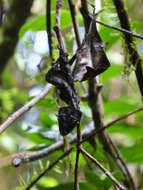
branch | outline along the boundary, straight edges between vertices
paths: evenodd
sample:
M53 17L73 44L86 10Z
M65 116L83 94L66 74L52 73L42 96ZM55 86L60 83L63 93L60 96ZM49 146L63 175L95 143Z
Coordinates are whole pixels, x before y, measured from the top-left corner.
M48 38L49 49L51 58L52 58L52 41L51 26L51 0L47 0L46 5L46 26Z
M131 31L123 28L119 28L105 23L97 19L96 18L95 22L104 26L110 28L114 30L116 30L125 34L130 35L139 39L142 39L143 41L143 35L138 34Z
M57 0L56 11L56 20L55 24L54 29L56 33L59 44L59 46L60 50L62 50L65 54L66 50L62 34L60 29L60 25L61 11L63 3L63 0Z
M51 88L51 85L49 84L47 84L44 89L41 93L26 104L18 110L15 112L10 116L8 118L1 126L0 124L0 134L1 134L15 121L23 114L28 111L37 103L43 98L47 95Z
M99 169L100 167L101 172L102 170L103 172L116 186L121 190L127 190L127 188L126 188L119 183L114 177L107 169L102 166L104 165L102 165L91 155L85 150L82 148L81 147L81 151L83 154L84 155L88 158L94 163L96 164Z
M1 35L0 46L0 74L1 74L6 66L8 59L13 55L16 45L18 41L18 34L21 27L25 22L30 13L31 5L32 7L33 0L21 0L23 1L17 0L13 0L10 6L10 8L6 14L5 18L0 31Z
M74 178L75 176L74 185L74 190L79 190L78 179L78 173L79 163L79 159L80 153L81 143L80 143L82 139L80 128L80 122L77 126L77 140L76 155L76 160L75 167Z
M36 160L44 157L49 155L55 151L56 151L64 147L64 143L63 140L61 140L53 144L48 147L38 151L34 152L27 152L19 153L16 155L12 156L12 162L14 166L18 166L24 163ZM81 131L81 133L83 140L79 142L82 143L83 143L99 133L107 128L111 127L114 124L124 119L125 119L133 114L137 113L143 110L143 107L142 107L138 109L137 109L114 120L108 123L103 127L97 130L95 130L93 125L92 123L86 127ZM69 143L72 144L76 142L77 142L77 137L78 136L74 135L69 139Z
M70 154L73 149L74 148L71 148L64 153L57 159L51 164L50 163L50 167L49 165L45 170L40 173L41 174L37 176L24 190L28 190L40 180L41 178L42 177L50 170L60 161Z
M75 6L72 0L68 0L71 14L73 25L76 39L77 45L79 48L81 44L81 41L79 32L78 28L78 24L76 16L76 13Z
M131 34L130 35L125 33L124 32L125 42L127 46L130 57L131 64L136 68L135 72L138 84L139 89L140 89L141 96L143 97L143 76L142 65L142 61L137 51L136 52L134 41ZM127 30L130 31L131 29L129 20L128 15L124 7L124 4L122 0L113 0L114 3L117 11L120 22L120 24L122 28Z
M86 141L90 138L94 136L98 133L99 133L104 130L110 127L124 119L125 119L132 115L141 111L143 111L143 107L141 107L132 111L117 118L108 123L103 127L99 129L94 131L93 133L92 131L92 134L83 139L81 142L82 143Z

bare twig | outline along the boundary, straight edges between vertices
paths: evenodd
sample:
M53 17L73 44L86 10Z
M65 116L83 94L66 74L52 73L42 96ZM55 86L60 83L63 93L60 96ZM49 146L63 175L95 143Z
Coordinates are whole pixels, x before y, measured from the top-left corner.
M143 110L143 107L141 107L139 108L134 110L130 112L119 117L104 125L105 126L101 128L97 130L96 130L93 132L92 132L91 136L90 134L88 138L88 136L81 141L81 143L82 143L92 137L99 133L101 132L99 131L102 131L110 127L111 126L112 126L117 123L124 119L125 119L130 116Z
M76 13L75 6L72 0L68 0L71 14L72 18L73 25L76 39L77 44L78 48L81 44L81 41L79 32L78 27L78 23L76 17Z
M63 0L57 0L56 11L56 20L55 24L54 29L56 33L59 44L59 46L60 50L61 50L65 53L66 52L65 47L65 46L62 34L60 29L60 25L61 11L63 3Z
M104 173L117 187L121 190L127 190L127 188L126 188L117 181L114 177L107 169L102 166L104 165L102 165L91 155L85 150L82 148L81 147L81 152L87 157L94 163L96 164L99 169L100 167L100 170L104 172Z
M50 55L52 59L52 42L51 27L51 0L47 0L46 5L46 24L47 30L48 40Z
M24 190L28 190L42 178L40 177L42 177L50 170L60 161L70 154L73 149L74 148L71 148L65 152L49 166L45 169L43 169L45 170L41 172L40 175L37 176Z
M8 117L8 119L1 125L0 126L0 134L1 134L15 121L23 114L29 110L44 97L47 95L51 88L51 85L49 84L47 84L44 89L41 93L26 104L18 110Z
M103 22L97 19L96 18L95 22L104 26L110 28L114 30L116 30L120 32L124 33L128 35L133 35L131 36L135 37L139 39L142 39L143 41L143 35L138 34L131 31L123 28L119 28L111 25Z
M12 156L13 164L18 163L16 164L21 165L23 163L33 161L38 159L43 158L48 155L49 155L55 151L59 150L59 149L63 148L64 144L63 140L61 140L51 145L50 146L38 151L34 152L22 152L16 155ZM114 124L124 119L125 119L133 114L137 113L143 110L142 106L141 108L137 109L114 120L108 123L103 127L97 130L95 130L93 126L91 124L81 131L81 133L83 140L80 141L80 143L82 143L88 140L99 133L107 128L112 126ZM70 144L77 142L77 136L75 135L73 135L69 141Z
M77 126L77 143L76 158L75 168L74 177L75 177L74 184L74 190L79 190L78 179L78 173L79 163L79 159L80 153L81 143L80 143L82 139L80 128L80 122Z

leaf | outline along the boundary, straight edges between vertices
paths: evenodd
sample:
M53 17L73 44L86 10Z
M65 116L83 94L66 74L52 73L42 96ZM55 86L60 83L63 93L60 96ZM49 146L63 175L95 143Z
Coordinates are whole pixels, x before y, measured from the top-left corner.
M112 136L112 134L116 134L116 133L125 135L127 138L131 139L132 144L136 143L137 139L142 138L143 130L143 128L137 125L130 126L130 125L126 123L123 123L119 124L114 124L114 126L108 129L108 131Z
M124 147L120 148L120 150L126 162L131 163L143 164L143 150L142 152L143 144L143 139L142 137L139 141L132 146L128 147Z
M105 103L104 106L105 114L115 114L115 115L128 113L129 112L135 109L140 106L139 102L134 101L132 97L130 96L124 96L119 99L117 99L111 100Z
M46 19L45 15L39 15L41 16L37 16L26 22L26 24L24 24L19 33L19 37L22 37L28 30L33 31L46 30ZM61 27L62 29L67 28L71 26L72 26L72 21L70 13L68 10L62 10L61 15ZM55 23L55 19L56 13L55 11L51 11L51 27L53 28ZM80 14L78 14L77 17L79 21L80 25L82 22L82 18Z
M105 83L106 82L112 81L110 80L116 77L120 77L122 70L122 66L117 64L113 64L107 71L102 74L101 75L100 80L101 78L101 81Z
M81 112L79 110L75 109L72 107L62 107L64 108L60 108L58 116L59 128L61 135L65 136L66 135L71 132L74 127L80 122L81 116Z
M109 189L112 185L112 183L109 178L106 177L106 175L103 179L103 174L99 173L96 171L96 173L92 171L93 172L89 171L85 171L85 176L88 182L89 182L94 185L99 189Z
M84 40L82 44L77 53L77 56L75 66L73 70L73 75L74 81L83 81L88 79L89 78L94 77L105 71L110 65L110 64L104 51L104 46L101 41L99 34L97 32L96 24L94 18L91 22L90 28L88 34L86 35Z
M100 35L102 38L102 39L107 45L106 49L108 50L116 43L120 40L119 35L119 33L118 32L114 30L100 25L99 31ZM106 20L105 22L107 22Z
M46 188L53 187L57 186L58 184L57 180L55 178L51 177L48 177L44 176L39 180L38 185L42 185L41 186Z
M73 190L73 188L74 184L72 183L64 183L66 184L62 184L55 186L57 187L45 188L48 190ZM80 189L85 190L97 190L94 188L97 188L89 183L87 183L81 182L83 183L79 183Z
M48 128L51 128L52 125L56 124L56 122L53 118L55 115L51 113L50 115L47 111L46 109L45 111L40 113L40 120L42 124Z

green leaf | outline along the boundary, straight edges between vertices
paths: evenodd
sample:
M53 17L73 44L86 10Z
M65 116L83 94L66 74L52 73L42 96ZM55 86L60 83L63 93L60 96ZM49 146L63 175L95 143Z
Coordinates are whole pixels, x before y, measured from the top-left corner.
M104 190L104 189L108 189L112 186L112 182L105 176L103 178L103 176L100 172L99 174L96 170L96 173L92 171L93 172L89 171L85 171L85 176L88 182L89 182L97 187L97 189Z
M105 114L115 114L115 115L128 113L129 112L137 108L138 106L139 108L139 103L134 101L132 98L133 97L128 96L124 96L119 99L111 100L105 103L104 102L104 106Z
M48 127L49 129L52 125L58 123L56 121L57 119L55 115L54 114L50 114L46 111L42 112L40 114L40 120L44 126Z
M122 68L123 66L117 64L113 64L113 66L112 64L110 68L109 66L109 69L100 75L101 82L105 82L103 83L108 82L112 79L116 77L121 76Z
M120 38L119 39L119 35L115 30L102 26L100 26L100 28L99 32L102 39L103 43L105 43L107 47L107 49L110 49L116 42L117 44L117 40L118 42Z
M37 17L33 18L27 22L26 23L21 29L19 33L19 36L22 37L25 33L25 32L29 31L33 31L33 32L41 30L46 30L46 17L45 15L41 15L39 16L35 16ZM71 26L72 26L72 21L71 17L70 12L66 10L62 10L61 17L61 27L62 29L67 28ZM53 28L54 26L55 22L55 18L56 14L55 11L52 11L51 16L52 14L52 17L51 22ZM82 18L80 14L78 14L77 17L79 21L80 25L82 22Z
M37 144L43 144L50 145L51 144L51 140L49 140L49 139L44 137L39 133L29 133L31 134L26 133L25 135L27 139L28 139Z
M72 183L64 183L66 184L61 184L55 187L47 188L45 189L50 190L73 190L74 184ZM90 183L86 183L82 182L83 183L79 183L80 189L85 190L95 190L95 186L91 185Z
M48 177L44 176L39 180L38 185L39 185L43 187L48 188L54 187L58 185L58 183L56 179L52 177Z
M132 140L132 143L135 143L133 142L138 140L136 139L142 138L143 130L143 128L138 126L139 125L129 125L126 123L123 123L119 124L114 124L114 126L109 128L108 131L111 135L113 134L120 133L118 134L122 134L124 135Z
M143 138L141 139L137 142L137 143L132 146L128 147L124 147L120 148L121 154L122 152L123 158L124 158L126 162L130 163L143 164L143 150L142 152L143 146Z

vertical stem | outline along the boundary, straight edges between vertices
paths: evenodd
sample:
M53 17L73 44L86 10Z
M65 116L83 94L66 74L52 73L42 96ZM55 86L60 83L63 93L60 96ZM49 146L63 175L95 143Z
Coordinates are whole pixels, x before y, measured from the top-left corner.
M81 145L80 143L82 139L80 128L80 122L77 126L77 143L76 158L75 168L74 175L74 190L79 190L78 180L78 176L79 162L80 151Z
M127 44L127 49L130 55L130 60L132 65L136 67L136 68L135 72L138 84L142 98L143 98L143 76L142 65L142 61L137 51L136 52L134 41L132 35L124 33L125 40L126 46ZM120 22L121 27L129 31L131 30L130 24L127 12L125 9L124 4L122 0L113 0L113 2L116 8Z
M47 0L46 5L46 25L48 38L48 42L49 46L50 55L52 58L52 42L51 27L51 0Z
M81 44L81 41L78 28L78 24L76 16L76 13L75 6L72 0L68 0L69 4L69 6L72 18L73 25L76 39L77 43L78 48Z
M56 19L54 29L56 33L59 45L60 51L61 49L63 53L66 53L66 50L62 34L60 29L60 25L61 11L63 3L63 0L57 0L56 9Z

